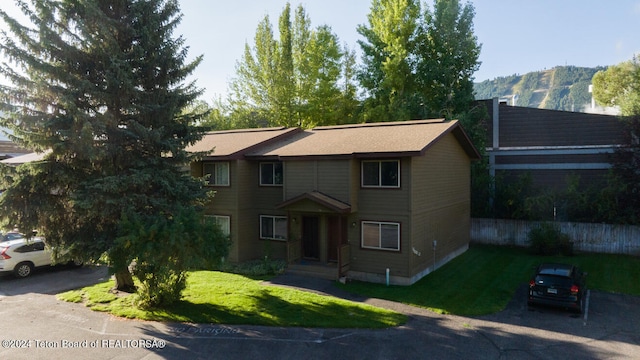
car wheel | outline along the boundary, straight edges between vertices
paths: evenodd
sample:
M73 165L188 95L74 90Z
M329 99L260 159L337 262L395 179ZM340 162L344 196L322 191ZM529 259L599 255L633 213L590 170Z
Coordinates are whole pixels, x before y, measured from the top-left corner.
M16 277L23 278L27 277L32 273L33 269L33 265L29 262L22 262L17 265L14 269L14 274Z

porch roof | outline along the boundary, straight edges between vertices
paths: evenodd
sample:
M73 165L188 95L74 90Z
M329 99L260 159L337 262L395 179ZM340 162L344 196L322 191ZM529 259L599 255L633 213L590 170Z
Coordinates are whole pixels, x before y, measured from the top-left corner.
M329 196L325 194L318 191L310 191L312 192L307 192L285 201L276 206L277 210L278 209L286 208L305 200L309 200L325 207L334 212L339 213L351 213L351 205Z

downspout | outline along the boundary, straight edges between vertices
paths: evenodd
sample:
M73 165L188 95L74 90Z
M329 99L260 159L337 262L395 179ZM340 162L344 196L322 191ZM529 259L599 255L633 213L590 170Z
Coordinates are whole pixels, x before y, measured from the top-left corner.
M499 98L493 98L492 131L492 146L489 152L489 157L490 175L495 178L495 156L491 150L496 150L500 148L500 144L499 137L500 133L499 110Z

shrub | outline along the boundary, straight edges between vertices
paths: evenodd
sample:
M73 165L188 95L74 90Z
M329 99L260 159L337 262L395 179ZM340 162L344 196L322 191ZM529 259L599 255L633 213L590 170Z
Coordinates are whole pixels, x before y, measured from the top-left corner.
M573 245L568 235L561 232L560 228L556 224L550 223L543 223L538 227L530 230L528 237L530 249L534 254L543 255L558 255L560 254L568 256L573 255Z
M186 287L187 272L168 267L143 266L148 264L137 264L135 273L141 283L137 288L137 298L136 305L141 308L146 309L161 307L173 304L179 301L182 296L182 292ZM145 271L139 271L142 267Z
M249 276L259 276L276 275L284 273L287 266L286 260L276 260L265 257L264 259L245 262L237 264L225 264L220 267L220 271L226 272Z

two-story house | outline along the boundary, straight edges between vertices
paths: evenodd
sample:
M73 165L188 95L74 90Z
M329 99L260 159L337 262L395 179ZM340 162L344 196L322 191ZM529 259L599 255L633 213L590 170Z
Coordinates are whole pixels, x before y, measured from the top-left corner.
M268 257L285 259L299 267L322 268L334 269L333 274L366 281L408 285L413 283L468 248L470 220L470 162L480 156L457 121L423 120L321 127L305 131L299 129L275 128L210 132L189 151L212 151L199 162L190 165L193 176L207 176L208 184L217 194L207 210L231 236L232 244L229 260L237 262Z

